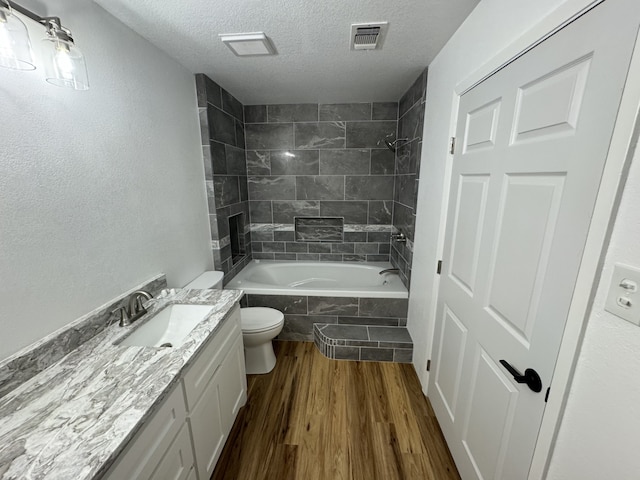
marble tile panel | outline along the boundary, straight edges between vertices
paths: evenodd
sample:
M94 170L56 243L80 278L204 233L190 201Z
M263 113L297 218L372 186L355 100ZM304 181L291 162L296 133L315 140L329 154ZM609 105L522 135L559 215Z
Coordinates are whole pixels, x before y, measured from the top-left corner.
M220 108L222 107L221 94L221 87L207 76L204 74L196 74L196 89L198 93L198 107L206 107L208 103Z
M321 327L322 334L330 338L338 339L361 340L369 340L369 337L367 327L363 326L343 325L333 325L332 324ZM308 298L314 298L313 296Z
M252 237L253 241L260 242L265 242L274 241L274 235L273 231L252 231Z
M395 201L400 203L413 209L415 208L414 199L415 201L415 193L414 189L416 185L415 181L417 176L410 174L408 175L395 175Z
M243 113L243 105L231 94L224 89L222 89L221 98L222 96L222 110L226 112L233 116L240 121L243 122L244 118Z
M293 123L286 123L284 124L245 124L246 150L279 150L290 149L294 147L293 134Z
M349 232L345 231L344 236L344 241L347 242L366 242L367 240L367 233L365 232Z
M330 244L318 243L311 243L308 245L308 249L309 253L323 253L321 254L330 253L331 251L331 246Z
M383 342L399 342L412 343L412 340L406 328L400 327L384 327L372 326L368 327L369 337L372 340Z
M381 176L345 176L344 197L347 200L393 200L394 176Z
M287 253L308 253L308 248L307 243L301 243L292 241L290 242L286 242L285 244L285 248ZM292 233L290 232L285 232L288 233Z
M332 249L331 253L350 254L354 254L354 244L352 243L335 243L337 244L332 244Z
M311 123L294 123L295 143L295 148L300 149L320 149L341 148L345 148L345 122L315 122Z
M267 123L267 105L244 105L244 116L245 124L254 123Z
M398 117L398 102L377 102L373 103L372 110L372 120L396 120Z
M307 254L296 254L296 257L297 261L319 261L319 254L311 253Z
M343 254L342 262L367 262L366 257L365 255L355 254Z
M298 200L296 201L273 201L273 221L277 223L283 223L290 224L294 223L294 217L319 216L320 202L318 201L310 201Z
M387 225L391 224L392 220L393 208L393 203L390 199L385 201L369 201L368 221L369 224Z
M394 349L394 354L393 361L397 363L412 363L413 357L413 349Z
M346 127L346 148L385 148L383 140L388 137L396 135L397 125L395 121L365 121L361 122L347 122Z
M297 257L295 253L280 253L276 252L278 253L274 253L274 260L287 261L296 261Z
M296 340L296 338L291 338L291 334L300 335L303 337L302 341L311 341L313 332L313 323L330 324L334 324L338 321L336 316L322 315L291 315L287 314L285 317L285 323L283 329L283 334L278 336L279 339Z
M207 108L199 108L198 111L200 130L200 136L202 145L207 144L211 137L209 130L209 125Z
M420 103L416 103L405 115L403 115L398 122L398 138L407 138L411 140L421 139L423 133L421 129L422 125L421 119L423 118L424 112L424 105Z
M276 241L293 242L295 239L295 235L294 231L274 231L274 240Z
M236 146L236 136L235 121L233 117L216 107L210 105L207 109L208 122L209 126L210 139L226 144Z
M318 150L288 150L286 151L270 151L270 162L272 175L319 175L319 154Z
M273 241L275 242L263 242L262 245L262 250L263 252L284 253L285 251L285 243L283 242L277 242Z
M389 260L389 255L373 254L371 255L366 255L366 261L369 262L388 262Z
M353 223L358 224L367 223L368 209L368 202L364 201L320 201L320 215L330 217L344 217L344 223Z
M379 252L378 244L376 243L359 243L355 244L355 253L358 254L378 254Z
M215 197L216 206L220 207L240 202L240 193L237 176L220 175L216 175L213 180Z
M378 243L378 254L380 254L389 255L391 247L389 243Z
M371 175L393 175L395 172L395 154L386 148L382 149L371 149L371 160L370 169Z
M205 181L212 181L213 175L213 169L211 155L211 149L209 145L202 145L202 154L204 165L205 177Z
M413 240L415 235L415 217L412 211L414 210L399 203L394 204L394 226L399 230L403 232L409 239Z
M334 351L334 355L333 358L337 360L359 360L359 353L360 347L342 346L337 345L333 347Z
M343 258L342 254L338 254L320 253L320 262L341 262Z
M212 140L209 142L213 172L214 175L227 175L227 168L226 151L225 144L218 142Z
M371 298L359 298L359 316L403 318L407 318L408 304L408 299Z
M417 77L413 83L399 101L399 117L401 117L417 102L422 100L426 91L427 75L427 69L425 68Z
M393 362L393 349L383 348L374 348L362 347L360 350L360 361L370 361L389 362Z
M249 198L248 193L248 181L246 176L239 176L238 179L240 197L240 201L245 203L247 202ZM245 205L247 209L246 219L247 218L249 218L248 207L248 205Z
M256 307L260 306L273 308L285 314L307 314L307 296L272 295L247 294L249 307Z
M389 242L390 240L390 233L386 232L368 232L367 236L368 242L375 242L380 243Z
M347 325L356 325L379 326L398 326L398 319L394 318L376 317L343 316L338 316L337 323Z
M320 175L365 175L370 173L370 151L367 149L345 149L341 150L320 150Z
M310 225L302 225L296 226L296 231L295 233L297 242L343 242L342 232L343 233L342 227L322 225Z
M237 175L246 176L247 174L245 154L245 150L241 148L234 147L230 145L225 145L226 161L226 169L228 175Z
M345 200L345 184L344 177L340 176L299 176L295 178L296 200ZM349 199L357 200L361 198L353 197Z
M248 176L249 196L251 200L294 200L296 193L296 182L295 177L289 176Z
M236 137L236 146L240 148L244 149L246 148L245 129L244 123L243 123L239 120L235 119Z
M247 150L246 154L247 175L271 175L270 152L268 151Z
M255 252L252 257L257 260L274 260L274 253Z
M267 105L267 118L269 123L296 122L314 122L318 121L318 104L276 104L276 105Z
M320 104L319 109L319 121L342 121L365 120L371 120L371 114L372 108L371 103L344 103L340 104Z
M218 224L218 231L219 239L223 239L229 236L229 227L228 218L230 215L229 209L225 207L215 210Z

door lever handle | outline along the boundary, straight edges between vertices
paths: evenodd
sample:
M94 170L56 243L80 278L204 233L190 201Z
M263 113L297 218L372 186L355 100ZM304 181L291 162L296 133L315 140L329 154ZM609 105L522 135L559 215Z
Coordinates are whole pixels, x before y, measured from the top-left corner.
M509 372L517 383L525 383L533 391L537 393L542 390L542 383L540 377L537 372L533 369L526 369L524 375L522 374L512 366L505 360L500 360L500 362Z

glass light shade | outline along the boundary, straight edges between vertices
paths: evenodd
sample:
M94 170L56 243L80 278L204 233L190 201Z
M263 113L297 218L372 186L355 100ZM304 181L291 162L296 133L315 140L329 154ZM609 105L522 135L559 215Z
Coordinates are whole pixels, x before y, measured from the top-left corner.
M30 41L27 29L24 23L5 7L0 7L0 67L9 68L19 70L33 70L36 68L33 61Z
M46 81L54 85L58 86L71 88L77 90L87 90L89 86L88 76L84 57L80 51L72 42L58 38L54 35L43 39L43 61L45 64L45 75Z

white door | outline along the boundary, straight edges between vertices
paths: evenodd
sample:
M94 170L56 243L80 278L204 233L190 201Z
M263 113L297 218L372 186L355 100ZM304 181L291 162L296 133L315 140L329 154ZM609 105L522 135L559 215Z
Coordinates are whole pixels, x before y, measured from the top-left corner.
M636 0L607 0L462 96L458 113L457 148L453 163L443 267L438 303L429 391L431 402L463 479L516 480L527 478L545 404L545 393L550 384L620 99L640 18L640 3ZM534 370L542 380L536 392L514 378L501 360L508 362L516 371Z

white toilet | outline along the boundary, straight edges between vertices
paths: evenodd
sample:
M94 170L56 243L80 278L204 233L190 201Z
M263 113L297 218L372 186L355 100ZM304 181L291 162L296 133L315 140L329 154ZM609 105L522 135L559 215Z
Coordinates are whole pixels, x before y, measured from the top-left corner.
M271 308L261 307L240 308L245 357L246 374L263 374L268 373L275 367L276 359L273 348L272 341L282 330L284 323L284 316L282 312ZM188 289L222 289L224 273L217 271L206 271L183 288Z

